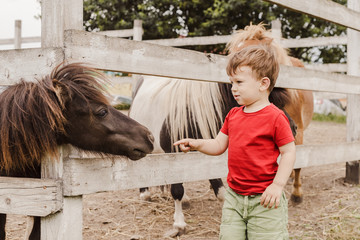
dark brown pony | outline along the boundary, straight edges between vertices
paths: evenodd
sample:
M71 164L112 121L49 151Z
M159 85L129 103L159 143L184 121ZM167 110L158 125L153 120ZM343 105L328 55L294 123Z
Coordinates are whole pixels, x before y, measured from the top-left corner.
M232 95L231 90L231 85L226 83L215 83L195 81L186 81L178 79L167 79L149 76L145 76L143 82L139 84L130 111L130 116L146 126L151 130L155 137L154 152L176 152L171 143L177 140L185 138L214 138L218 133L229 110L238 105ZM303 144L303 132L311 121L313 109L313 97L311 92L298 90L275 88L270 95L270 101L284 111L292 124L292 128L294 135L297 124L296 144ZM236 51L242 47L253 44L269 44L276 50L281 64L296 66L303 66L301 62L288 56L286 51L271 37L271 33L261 25L251 25L236 33L228 46L230 52ZM171 184L171 193L175 201L174 226L174 235L179 235L184 232L186 225L181 205L185 192L182 183ZM292 193L292 199L299 202L302 198L300 178L300 169L296 169L295 174L294 189ZM211 179L210 183L218 199L223 200L224 187L221 179ZM149 198L149 190L141 189L141 197L145 199Z
M148 129L113 108L109 103L104 93L102 85L106 79L102 74L95 70L82 64L75 63L56 67L51 74L36 82L28 82L22 81L7 88L0 96L0 145L1 149L0 160L0 168L1 176L24 177L31 177L40 178L41 174L40 168L41 160L46 152L53 156L58 156L58 145L70 144L83 150L108 154L124 155L133 160L140 159L153 150L153 137ZM35 217L34 226L29 239L40 240L40 217ZM0 214L0 239L5 239L5 232L6 214Z

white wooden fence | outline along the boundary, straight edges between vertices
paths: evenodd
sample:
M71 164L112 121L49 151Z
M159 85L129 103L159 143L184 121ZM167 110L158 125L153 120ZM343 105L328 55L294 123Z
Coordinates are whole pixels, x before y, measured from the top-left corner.
M144 40L144 42L152 43L167 46L183 46L204 45L225 44L231 39L231 35L221 35L217 36L205 36L199 37L177 38L164 39ZM347 36L333 36L331 37L320 37L314 38L312 37L296 39L284 39L280 38L279 40L282 46L286 48L291 48L314 47L334 45L347 45ZM100 31L95 33L112 37L120 37L122 38L133 37L133 40L141 41L143 32L142 24L141 20L134 20L134 25L133 29ZM41 42L41 37L21 37L21 20L15 20L15 37L8 39L0 39L0 45L5 45L14 44L14 49L20 49L22 43ZM305 68L330 72L346 72L347 68L346 64L308 64ZM272 31L281 34L280 24L276 28L272 27Z
M60 159L44 158L42 165L42 179L32 179L0 178L0 212L38 216L42 217L41 239L82 239L82 195L103 191L109 191L208 179L212 178L225 177L227 172L226 153L218 157L207 156L199 153L187 153L150 155L136 162L131 161L123 157L101 158L75 151L69 146L60 147ZM144 42L121 39L82 31L82 0L62 0L56 1L42 0L42 48L0 51L0 74L1 84L12 84L21 77L30 81L49 73L56 65L64 61L81 61L91 63L99 69L204 81L228 82L225 70L226 61L225 57L213 54L207 54ZM336 74L282 66L277 86L282 87L349 94L348 101L348 143L301 146L297 147L297 155L296 168L360 160L360 123L360 82L358 49L360 24L360 13L343 7L328 0L303 0L300 5L296 0L289 1L270 1L278 4L344 25L353 29L348 32L348 75ZM360 11L359 3L354 0L348 0L350 8ZM327 14L339 11L344 14ZM350 19L338 17L351 15Z

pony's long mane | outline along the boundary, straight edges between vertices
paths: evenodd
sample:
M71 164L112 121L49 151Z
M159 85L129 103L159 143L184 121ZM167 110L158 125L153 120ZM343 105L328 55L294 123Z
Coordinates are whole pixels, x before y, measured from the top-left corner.
M68 64L70 65L60 67L60 65L53 70L51 74L35 82L27 82L22 80L18 83L7 88L0 96L0 144L1 149L0 162L0 169L2 172L19 171L24 171L27 169L33 169L40 164L44 153L46 152L51 156L58 156L58 136L66 134L65 130L68 123L65 115L66 105L72 98L75 94L89 101L88 99L96 99L102 102L107 102L107 100L101 92L102 86L98 83L98 79L102 79L101 74L92 69L81 64Z
M218 133L219 128L222 124L222 115L223 101L217 83L206 83L195 81L178 80L174 83L173 94L171 94L170 106L176 110L174 111L169 111L168 122L170 129L175 129L171 137L172 143L176 140L185 138L189 133L189 128L200 135L193 137L207 139L216 137Z
M222 109L223 105L221 93L216 83L212 83L174 79L169 79L152 76L145 76L144 81L147 85L140 88L132 104L130 111L130 117L136 120L141 119L141 123L149 127L154 132L159 132L161 128L159 121L167 120L168 126L171 131L171 142L185 137L188 133L188 127L198 131L203 138L210 138L217 135L218 131L218 125L222 118ZM144 118L144 109L151 109L155 116ZM156 133L155 133L156 143L160 143ZM191 118L188 117L191 112Z

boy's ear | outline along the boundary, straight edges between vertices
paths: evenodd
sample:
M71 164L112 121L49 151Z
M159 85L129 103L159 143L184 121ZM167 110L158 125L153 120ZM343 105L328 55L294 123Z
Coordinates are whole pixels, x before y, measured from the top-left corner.
M268 90L270 85L270 79L267 77L263 77L261 80L261 84L260 89L264 91L264 90Z

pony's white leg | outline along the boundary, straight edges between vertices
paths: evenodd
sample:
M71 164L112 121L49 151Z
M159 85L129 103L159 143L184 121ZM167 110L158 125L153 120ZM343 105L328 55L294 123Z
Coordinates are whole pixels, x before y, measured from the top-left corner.
M184 219L184 215L182 209L182 202L179 200L175 200L175 207L174 218L174 222L173 227L177 229L179 231L179 235L183 234L185 230L186 224Z
M32 231L34 224L34 217L28 216L27 217L27 221L26 230L24 238L24 240L28 240Z
M175 205L174 219L173 228L165 233L164 237L170 237L172 238L183 235L185 232L186 224L184 219L184 215L182 209L182 204L181 200L176 200L174 201Z
M226 190L224 186L221 186L218 191L217 197L220 202L223 203L225 199L225 196Z

